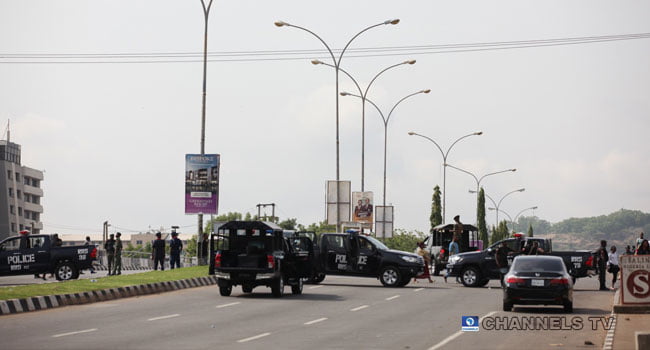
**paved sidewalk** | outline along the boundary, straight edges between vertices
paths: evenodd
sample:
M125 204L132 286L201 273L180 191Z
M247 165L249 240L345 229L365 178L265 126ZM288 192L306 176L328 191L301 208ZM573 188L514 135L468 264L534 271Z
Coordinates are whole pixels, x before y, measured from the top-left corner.
M636 349L636 341L635 332L650 332L650 313L641 314L617 313L616 316L616 327L613 336L613 349L618 350L632 350ZM612 301L612 307L619 304L620 296L620 288L615 294ZM638 349L641 350L647 350L645 349Z

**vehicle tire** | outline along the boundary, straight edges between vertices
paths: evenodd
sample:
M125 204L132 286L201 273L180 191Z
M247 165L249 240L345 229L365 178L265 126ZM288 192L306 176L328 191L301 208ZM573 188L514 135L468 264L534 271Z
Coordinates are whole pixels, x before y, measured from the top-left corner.
M514 304L508 303L504 301L503 304L503 311L508 311L506 312L512 311L513 305Z
M303 282L301 278L298 278L298 280L297 284L291 286L292 294L297 295L302 294L303 288Z
M271 291L272 289L272 295L277 298L282 297L282 296L284 292L284 281L282 276L279 277L279 278L272 282Z
M325 278L327 276L323 273L316 273L310 280L310 282L314 284L318 284L322 282Z
M573 303L571 302L565 302L564 307L564 312L567 313L572 313L573 311Z
M75 275L78 277L78 272L74 265L70 262L61 262L63 263L59 263L55 269L54 273L57 280L62 281L73 279Z
M575 276L572 276L572 282L575 286L576 280L577 280Z
M475 267L471 266L464 269L461 273L461 281L464 286L469 287L477 287L482 279L480 271Z
M232 291L232 286L230 285L226 286L221 286L219 287L220 295L223 296L230 296Z
M483 279L479 284L479 285L477 286L482 287L486 286L489 282L491 280L487 279Z
M399 286L401 279L401 275L399 271L396 267L392 266L388 266L383 268L380 274L380 280L383 285L387 287L395 287Z
M242 285L242 291L245 293L251 293L253 289L253 287L252 286Z

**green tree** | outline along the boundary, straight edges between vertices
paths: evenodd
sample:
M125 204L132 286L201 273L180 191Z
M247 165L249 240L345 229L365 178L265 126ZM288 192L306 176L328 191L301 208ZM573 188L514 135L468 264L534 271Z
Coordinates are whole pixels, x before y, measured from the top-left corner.
M417 247L417 242L422 241L425 237L424 233L416 230L412 232L401 229L395 229L392 237L388 238L381 239L385 245L391 249L400 250L408 252L413 252Z
M197 235L194 235L186 242L185 246L183 250L187 256L191 257L195 257L197 253Z
M295 218L290 218L292 219L287 219L278 223L279 226L286 230L296 230L298 224L297 223L297 219Z
M529 224L529 226L527 234L528 237L533 237L533 229L532 224Z
M311 224L304 230L310 232L314 232L317 234L319 234L327 232L336 232L336 225L328 225L325 220L321 222Z
M440 189L437 184L434 188L434 192L432 198L432 204L430 218L430 222L431 226L430 230L431 234L433 232L433 228L441 224L442 224L441 203L441 194Z
M477 220L479 240L482 240L486 245L488 241L488 232L485 217L486 213L485 208L485 196L484 189L481 187L478 198L477 215Z
M490 245L508 237L509 236L509 232L506 219L502 221L498 223L500 224L495 228L493 226L493 231L492 236L490 241Z

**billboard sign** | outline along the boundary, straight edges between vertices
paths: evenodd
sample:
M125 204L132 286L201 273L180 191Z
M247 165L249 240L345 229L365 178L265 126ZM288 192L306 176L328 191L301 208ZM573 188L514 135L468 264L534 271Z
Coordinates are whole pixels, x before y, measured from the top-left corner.
M220 154L186 154L185 185L185 214L217 214L218 202Z
M623 255L619 257L619 265L621 268L621 282L620 280L621 290L622 304L641 304L650 305L650 255Z
M394 211L393 212L394 206L376 206L376 212L375 219L376 217L375 226L375 232L377 237L384 238L392 238L394 217L393 215Z
M337 186L337 181L327 181L327 189L326 202L327 208L326 217L328 225L336 225L340 222L350 221L351 181L339 181ZM338 201L338 214L337 211L337 199Z
M352 192L352 202L354 207L353 212L352 218L354 222L369 223L373 223L373 192Z

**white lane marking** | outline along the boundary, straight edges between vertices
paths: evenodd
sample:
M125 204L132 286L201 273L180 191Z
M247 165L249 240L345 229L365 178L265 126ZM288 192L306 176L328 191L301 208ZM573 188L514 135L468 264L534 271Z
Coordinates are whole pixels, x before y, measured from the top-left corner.
M223 308L236 305L240 304L242 302L231 302L233 303L222 304L215 307L217 308Z
M451 341L463 334L464 333L461 329L461 331L458 331L437 344L429 348L428 350L436 350L441 348ZM497 311L494 311L480 317L479 319L492 316L492 315L497 313Z
M355 312L369 307L369 305L363 305L352 309L350 309L350 311Z
M393 300L400 297L400 295L394 295L396 296L389 297L384 300L388 301Z
M425 288L419 288L412 291L417 292L418 292L424 289Z
M146 321L152 321L164 319L172 318L180 316L180 314L172 314L170 315L162 316L158 317L150 318Z
M315 289L323 287L323 285L316 285L318 286L312 286L308 288L310 289Z
M324 321L328 319L329 318L321 318L314 320L304 323L304 325L310 325Z
M91 328L93 329L89 329L78 331L65 333L53 335L54 338L66 336L79 334L84 333L93 332L99 330L96 328Z
M263 333L255 336L243 339L237 341L238 343L242 343L254 340L270 335L272 333L266 332L268 333Z

